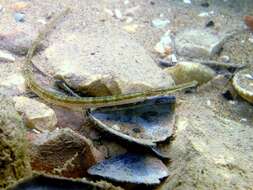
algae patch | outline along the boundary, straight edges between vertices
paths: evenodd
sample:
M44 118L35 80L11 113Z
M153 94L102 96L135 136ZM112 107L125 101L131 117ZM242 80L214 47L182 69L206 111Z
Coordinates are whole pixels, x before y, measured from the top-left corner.
M24 131L24 126L20 117L14 108L13 102L8 99L0 96L0 169L1 167L0 174L0 189L6 188L8 186L14 183L19 179L31 174L31 169L29 161L29 157L27 153L27 144Z

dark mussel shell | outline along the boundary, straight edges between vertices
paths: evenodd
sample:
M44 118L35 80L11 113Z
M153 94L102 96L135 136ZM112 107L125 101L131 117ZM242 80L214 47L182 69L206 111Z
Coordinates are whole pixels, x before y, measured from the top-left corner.
M91 167L88 171L89 174L105 178L119 182L124 182L136 184L146 184L150 185L159 184L161 179L169 175L167 168L162 162L162 161L157 158L150 156L142 155L131 153L125 153L127 154L119 155L107 160L105 160Z
M96 190L113 189L118 189L113 187L111 184L107 183L98 183L90 182L84 179L76 180L78 179L70 179L62 177L51 176L43 174L36 174L32 177L28 178L21 181L13 187L10 187L6 190L71 190Z
M175 119L175 104L176 100L175 96L161 96L157 97L153 97L141 102L116 106L101 108L97 108L88 110L88 115L91 120L99 127L108 132L131 142L137 143L146 146L155 146L157 142L160 142L165 140L173 134L173 131Z

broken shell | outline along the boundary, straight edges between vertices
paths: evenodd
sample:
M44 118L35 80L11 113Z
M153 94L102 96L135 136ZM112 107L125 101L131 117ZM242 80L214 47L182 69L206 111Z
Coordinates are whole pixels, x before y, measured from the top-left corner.
M160 160L154 157L130 153L126 153L101 162L96 165L92 166L88 171L89 174L94 175L113 180L119 182L125 182L137 184L159 184L161 179L169 175L167 168Z
M233 86L239 95L246 100L251 103L253 103L253 71L248 69L245 69L238 72L234 75L233 80L232 82Z
M213 78L216 74L212 69L206 66L199 63L189 62L180 62L174 66L166 69L166 72L170 74L174 80L176 84L176 85L181 84L187 82L193 81L193 80L197 81L199 85L200 85L207 82Z
M117 106L104 108L99 108L93 109L88 111L88 115L91 120L97 124L97 126L110 133L127 140L133 142L146 146L155 146L157 142L164 141L173 134L173 130L175 118L174 109L175 111L175 102L176 98L173 96L162 96L158 97L153 97L141 102L136 103Z
M121 188L114 187L114 186L109 183L105 182L91 182L84 179L70 179L62 177L53 176L42 174L34 174L33 177L30 177L22 180L12 187L9 187L8 190L37 190L41 189L48 190L58 190L79 189L87 189L106 190L121 190Z

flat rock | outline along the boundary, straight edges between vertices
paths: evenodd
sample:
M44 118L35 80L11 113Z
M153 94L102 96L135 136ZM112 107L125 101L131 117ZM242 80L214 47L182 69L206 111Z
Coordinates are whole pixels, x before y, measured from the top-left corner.
M202 115L196 120L179 117L176 127L177 128L175 140L172 143L169 150L169 155L172 162L169 168L172 170L171 176L166 182L156 189L159 190L165 190L169 189L178 190L196 190L208 190L206 189L221 190L240 189L242 190L251 189L253 185L253 156L252 152L253 148L253 142L252 140L253 132L252 128L231 120L220 117L211 118L207 118Z
M43 69L64 80L72 87L79 90L95 96L107 95L137 92L154 88L159 88L168 87L175 84L171 77L167 75L158 67L147 53L144 48L131 38L128 34L113 27L106 25L96 29L96 33L92 28L81 32L66 32L57 36L57 41L54 39L50 41L51 45L40 55L34 58L33 62Z
M34 170L41 171L48 173L61 175L67 177L82 177L86 175L86 170L90 167L95 164L99 161L103 160L102 154L95 148L90 140L85 137L80 135L72 130L67 128L62 128L64 129L55 130L49 133L42 133L34 136L36 137L30 140L32 148L30 153L31 155L31 164Z
M217 34L215 34L207 30L201 29L189 29L180 32L176 35L175 42L177 51L179 55L194 58L201 58L199 57L209 58L214 55L219 51L223 44L223 37Z
M2 77L0 83L0 93L3 95L10 96L19 95L25 93L26 89L25 79L24 78L22 74L17 72L18 73L14 73L5 77L5 76Z
M54 111L46 105L45 104L29 98L21 96L17 97L14 97L15 105L16 110L23 115L24 118L28 127L36 129L40 131L51 130L55 129L55 128L57 121L56 115Z

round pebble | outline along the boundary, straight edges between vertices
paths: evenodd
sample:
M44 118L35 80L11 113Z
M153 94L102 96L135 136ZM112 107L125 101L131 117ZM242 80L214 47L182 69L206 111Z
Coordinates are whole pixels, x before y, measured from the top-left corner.
M15 13L14 17L15 17L16 22L24 22L25 20L25 14L21 13Z

